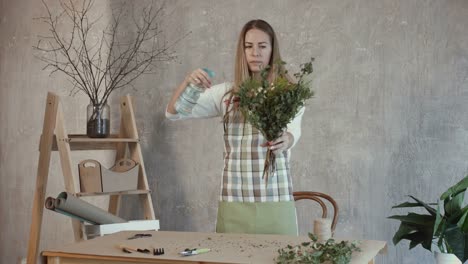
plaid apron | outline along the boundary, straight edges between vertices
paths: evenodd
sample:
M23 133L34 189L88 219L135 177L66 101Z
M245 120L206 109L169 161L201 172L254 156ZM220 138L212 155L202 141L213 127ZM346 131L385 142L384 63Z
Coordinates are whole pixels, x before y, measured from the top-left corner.
M260 132L247 122L244 123L243 118L237 118L231 117L224 136L225 147L224 160L224 167L222 183L222 188L220 200L231 202L266 202L293 201L292 192L292 183L290 175L289 167L288 150L276 155L276 173L269 176L268 183L265 187L265 181L262 177L267 149L266 147L259 146L267 141Z
M260 146L267 141L259 131L247 122L244 123L243 118L231 116L224 135L225 148L223 176L216 228L217 232L240 233L283 234L297 235L297 223L296 212L292 192L292 184L289 168L288 150L276 155L276 172L269 176L268 183L262 178L267 148Z

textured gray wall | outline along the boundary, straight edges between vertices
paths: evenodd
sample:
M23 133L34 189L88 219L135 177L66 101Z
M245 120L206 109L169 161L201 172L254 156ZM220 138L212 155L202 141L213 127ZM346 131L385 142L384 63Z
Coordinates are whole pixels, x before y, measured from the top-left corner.
M143 150L156 210L163 230L212 232L214 228L222 165L222 127L218 119L171 122L164 118L164 108L174 88L190 70L199 67L207 67L217 71L216 82L232 80L235 42L241 26L251 18L263 18L271 23L279 35L283 56L292 72L311 56L316 58L314 84L316 96L310 100L303 121L302 136L292 155L295 190L313 190L328 193L337 199L341 210L336 236L389 241L389 254L377 257L378 263L431 263L431 254L419 248L407 251L407 243L394 247L390 242L398 223L386 219L392 205L402 202L409 193L425 200L434 201L442 191L463 177L468 170L468 13L468 0L431 1L425 0L356 0L308 1L304 0L218 1L167 1L164 26L169 42L191 31L176 47L178 62L162 64L157 74L142 77L135 84L137 91L129 91L135 96L137 121L143 144ZM67 127L72 132L83 133L86 101L84 96L67 97L70 85L59 75L51 78L41 69L43 65L33 57L32 45L36 43L36 35L48 29L31 19L44 13L40 2L29 0L10 1L0 0L0 222L1 230L0 263L13 263L26 254L38 156L38 142L41 131L46 93L51 90L64 96ZM41 249L72 240L69 221L46 211L41 239ZM58 156L53 154L48 195L55 195L63 189ZM301 234L311 229L310 219L316 216L306 212L306 205L301 203L299 209ZM107 14L109 7L107 2L99 1L95 12ZM126 218L137 218L138 209L126 209L122 213ZM77 161L94 153L79 153L74 156ZM125 204L132 205L136 200L128 199ZM112 152L103 158L110 162ZM149 2L134 1L140 6ZM117 111L115 99L112 108Z

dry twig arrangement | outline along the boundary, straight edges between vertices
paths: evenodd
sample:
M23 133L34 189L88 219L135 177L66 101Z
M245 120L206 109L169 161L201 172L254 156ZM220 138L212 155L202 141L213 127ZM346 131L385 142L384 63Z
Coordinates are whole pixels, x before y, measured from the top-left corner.
M105 27L99 27L100 17L95 19L89 18L94 2L90 0L84 0L80 6L76 6L76 1L60 1L60 12L55 16L44 0L43 2L48 15L37 19L49 25L49 36L39 36L39 41L34 48L40 53L39 58L46 63L45 69L50 69L52 74L59 72L65 74L73 85L71 95L81 91L86 94L94 105L102 105L106 104L110 94L114 91L123 87L131 86L133 81L143 74L153 73L158 62L172 61L176 57L171 49L180 39L170 43L164 41L163 32L160 26L160 20L163 15L163 6L157 7L150 6L142 9L142 13L136 16L132 11L130 15L127 7L123 4L112 10L112 15L109 24ZM122 28L122 22L130 16L133 23L133 29ZM70 30L64 34L62 30L62 26L70 26ZM131 38L123 34L130 33Z

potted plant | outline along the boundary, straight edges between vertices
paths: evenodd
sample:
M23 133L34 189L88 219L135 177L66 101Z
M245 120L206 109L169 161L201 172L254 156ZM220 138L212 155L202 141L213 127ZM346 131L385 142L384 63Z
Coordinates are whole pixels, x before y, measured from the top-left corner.
M420 244L425 249L432 251L432 245L435 244L440 252L434 252L437 263L464 263L468 258L468 206L464 202L464 196L468 186L468 174L465 178L444 192L437 203L426 203L413 196L409 196L413 201L402 203L391 208L423 208L427 213L410 212L406 215L393 215L388 218L401 221L399 228L393 238L393 242L396 246L401 240L410 240L409 250Z
M141 14L136 15L132 13L128 14L128 8L124 8L124 4L117 4L113 10L108 25L102 23L99 18L94 19L92 14L102 16L102 14L96 14L93 7L94 0L85 0L80 4L70 0L59 0L59 11L56 15L43 0L47 12L45 16L38 19L49 26L49 35L44 36L40 35L38 43L34 47L38 52L38 57L46 63L45 69L50 69L52 74L59 72L65 75L71 84L71 95L81 91L88 96L90 101L87 110L87 136L92 137L108 137L110 127L110 116L108 102L109 97L113 91L130 86L141 74L154 73L157 63L172 60L176 57L170 50L175 43L169 44L163 39L160 24L160 20L163 15L163 8L150 6L143 8ZM126 28L125 21L133 21L133 27Z

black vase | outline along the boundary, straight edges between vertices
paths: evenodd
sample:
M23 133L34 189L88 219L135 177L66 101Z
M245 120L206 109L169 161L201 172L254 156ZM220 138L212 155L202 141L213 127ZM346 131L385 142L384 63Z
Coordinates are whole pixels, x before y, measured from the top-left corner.
M91 138L107 138L110 134L110 108L108 104L95 104L92 101L87 107L87 136Z

